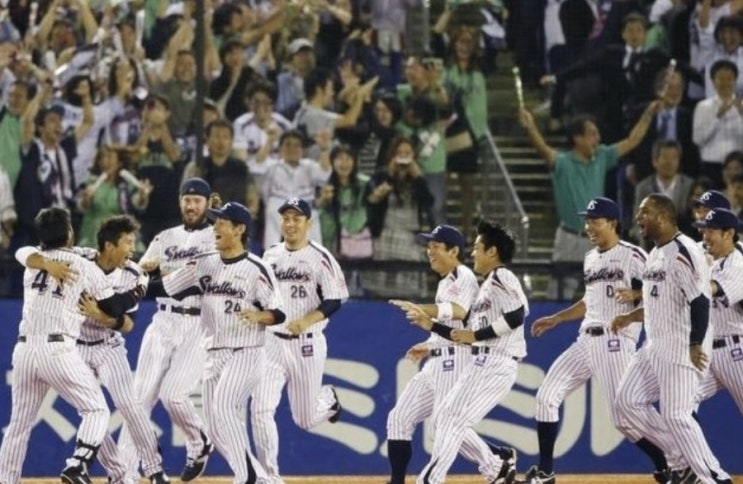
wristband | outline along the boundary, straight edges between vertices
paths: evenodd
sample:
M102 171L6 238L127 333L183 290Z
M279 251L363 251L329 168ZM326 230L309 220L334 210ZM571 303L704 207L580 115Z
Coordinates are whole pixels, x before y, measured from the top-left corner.
M436 304L437 308L437 320L443 320L447 321L452 319L453 315L453 307L451 303L445 302Z

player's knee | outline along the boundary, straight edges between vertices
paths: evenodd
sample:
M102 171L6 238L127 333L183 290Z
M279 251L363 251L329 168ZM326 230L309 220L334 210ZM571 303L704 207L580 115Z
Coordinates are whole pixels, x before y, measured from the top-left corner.
M689 427L695 422L691 412L685 412L680 410L668 409L667 411L663 411L660 415L670 430L681 428Z

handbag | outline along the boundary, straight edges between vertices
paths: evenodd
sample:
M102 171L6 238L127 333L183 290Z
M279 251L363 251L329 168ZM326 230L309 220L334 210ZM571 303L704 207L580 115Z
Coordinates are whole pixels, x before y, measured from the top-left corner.
M368 227L364 227L360 232L352 234L348 232L345 228L341 228L339 247L339 257L343 259L368 259L373 257L373 244L371 232Z

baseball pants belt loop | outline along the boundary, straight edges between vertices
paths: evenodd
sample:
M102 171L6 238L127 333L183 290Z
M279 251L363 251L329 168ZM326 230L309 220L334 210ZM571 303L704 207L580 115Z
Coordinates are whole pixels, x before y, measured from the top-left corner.
M107 340L103 339L94 341L89 341L78 339L77 338L76 342L78 345L89 346L87 347L97 346L103 344Z
M486 354L490 354L491 353L496 354L496 352L489 347L485 346L480 347L478 346L472 346L471 351L472 355ZM509 358L515 361L519 361L519 357L505 355L501 355Z
M169 310L171 312L176 314L180 314L190 316L200 316L201 312L200 308L194 307L173 306L169 306L166 304L159 304L158 309L165 311Z
M51 334L47 335L47 342L64 342L64 336L63 334L53 333L55 334ZM19 335L18 340L18 342L22 342L22 343L27 341L27 336L25 335Z
M561 224L559 227L564 231L571 234L576 236L585 238L588 235L583 231L577 231L565 225Z
M272 334L281 339L288 340L294 340L299 339L302 337L304 337L308 339L312 339L313 335L313 333L301 333L297 335L276 332Z
M435 348L431 349L429 353L429 356L434 357L438 357L444 355L454 355L456 351L456 348L452 346L447 346L449 347Z
M713 349L717 349L726 347L728 343L727 342L727 337L732 341L731 345L738 344L741 340L741 336L737 335L730 336L713 340Z
M601 336L605 334L605 331L603 327L599 326L594 326L586 328L585 328L584 332L589 335L592 336Z

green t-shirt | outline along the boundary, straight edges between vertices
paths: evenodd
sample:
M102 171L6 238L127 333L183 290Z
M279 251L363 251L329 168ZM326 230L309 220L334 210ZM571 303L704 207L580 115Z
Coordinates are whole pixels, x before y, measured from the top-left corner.
M320 215L323 245L331 249L334 253L337 252L337 243L340 229L343 228L350 234L355 234L360 232L368 225L367 206L365 198L366 187L370 179L368 175L359 173L357 176L357 182L360 189L355 196L351 187L342 187L338 193L338 199L340 207L340 211L337 222L334 215L332 205L328 205L323 208Z
M12 189L15 185L21 169L20 139L21 137L21 123L20 118L12 115L6 111L0 123L0 163L7 173Z
M447 68L444 75L444 83L451 96L461 96L462 103L467 119L474 134L477 139L482 138L488 130L487 109L488 102L485 77L481 72L477 70L465 72L460 71L458 67L455 65Z
M589 163L585 163L576 157L574 151L558 152L552 172L552 181L555 200L558 216L562 225L576 232L581 232L584 228L584 219L578 216L577 212L585 210L590 201L594 198L604 195L605 176L610 169L617 165L618 157L615 145L599 145L595 156Z

